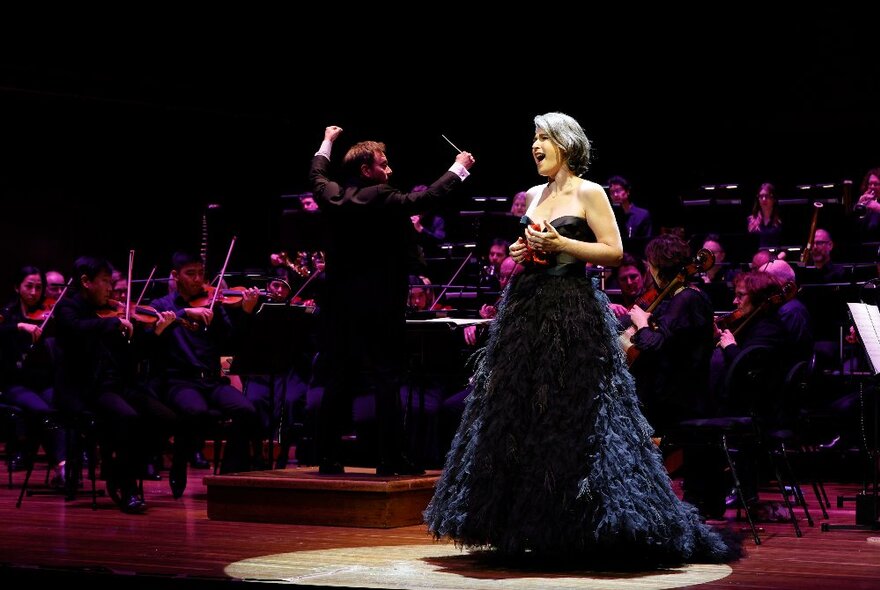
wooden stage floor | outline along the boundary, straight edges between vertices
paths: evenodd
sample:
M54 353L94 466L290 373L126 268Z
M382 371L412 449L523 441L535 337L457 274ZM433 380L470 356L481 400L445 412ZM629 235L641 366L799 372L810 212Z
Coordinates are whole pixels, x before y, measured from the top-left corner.
M434 542L422 525L386 529L256 523L209 520L204 478L209 472L190 469L190 484L181 500L173 500L166 480L146 483L147 514L134 516L122 514L108 498L98 498L99 508L93 512L87 493L71 503L58 496L31 496L16 510L17 489L0 488L0 580L4 589L22 588L27 584L85 583L90 588L226 588L250 581L306 588L529 588L677 588L682 587L772 589L879 589L880 579L880 531L821 530L821 513L811 492L808 496L817 525L810 527L801 519L804 536L796 538L791 523L760 522L762 546L746 541L747 557L729 566L692 566L657 572L543 572L488 566L446 542ZM827 486L832 503L828 524L854 525L855 511L852 501L839 510L834 502L837 494L855 495L859 484L833 484ZM730 509L722 526L745 527ZM778 501L779 496L767 491L761 498ZM16 473L13 482L20 484L24 474Z

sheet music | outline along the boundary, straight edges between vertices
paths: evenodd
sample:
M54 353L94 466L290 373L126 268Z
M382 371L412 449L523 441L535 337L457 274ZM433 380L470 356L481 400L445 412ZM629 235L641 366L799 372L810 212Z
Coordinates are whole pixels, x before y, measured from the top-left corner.
M876 377L880 368L880 309L876 305L848 302L849 312L855 326L856 331L862 343L872 370Z

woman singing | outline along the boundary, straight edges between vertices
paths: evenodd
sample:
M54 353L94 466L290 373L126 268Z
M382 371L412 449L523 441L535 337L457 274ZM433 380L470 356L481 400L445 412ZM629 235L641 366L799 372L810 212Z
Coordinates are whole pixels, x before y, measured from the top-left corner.
M589 163L590 143L579 123L565 113L548 113L535 118L535 136L531 148L537 171L549 181L529 190L529 206L523 222L540 228L526 227L523 237L510 247L510 256L526 265L526 271L514 277L505 290L473 380L473 388L425 519L435 538L450 537L458 546L494 549L493 554L520 563L563 563L579 567L648 567L693 561L726 561L737 557L738 546L728 546L717 533L701 523L694 507L677 499L651 436L651 428L639 410L633 382L618 344L616 324L605 296L586 276L585 263L616 266L622 258L621 239L609 200L601 186L582 178Z

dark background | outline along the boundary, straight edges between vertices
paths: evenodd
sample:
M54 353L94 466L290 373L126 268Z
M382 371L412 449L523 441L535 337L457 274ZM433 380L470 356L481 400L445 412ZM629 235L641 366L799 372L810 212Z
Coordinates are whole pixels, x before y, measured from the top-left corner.
M591 179L603 183L614 173L631 179L633 201L651 209L659 225L681 225L680 199L698 195L703 184L738 183L748 203L762 181L773 181L783 199L794 194L796 185L852 179L857 187L866 169L880 164L880 67L872 17L829 7L820 13L787 14L771 20L764 14L727 15L654 13L603 15L530 14L515 28L495 19L479 23L461 7L448 7L443 18L398 13L405 25L372 25L370 9L342 24L327 15L297 13L296 18L261 15L261 25L180 22L166 15L155 24L124 20L96 32L64 26L26 36L0 58L0 190L3 196L1 284L10 285L13 270L25 262L68 270L77 254L103 254L125 270L129 249L136 249L135 276L145 276L154 264L167 276L169 254L180 247L198 248L203 240L201 217L211 203L209 252L213 261L224 259L231 235L238 236L229 270L266 267L269 252L285 246L279 223L285 195L307 191L307 168L327 124L345 128L334 155L339 159L351 143L368 138L386 142L395 185L405 189L434 179L453 162L455 151L440 138L441 133L478 158L473 173L449 209L468 209L472 195L510 196L540 182L530 155L534 115L556 109L578 118L595 145ZM364 244L367 262L381 258Z

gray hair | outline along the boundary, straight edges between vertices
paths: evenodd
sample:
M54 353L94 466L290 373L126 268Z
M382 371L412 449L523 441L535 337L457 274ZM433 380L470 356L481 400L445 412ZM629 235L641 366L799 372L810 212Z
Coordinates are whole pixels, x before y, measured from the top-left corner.
M778 259L774 259L759 267L761 271L768 273L775 277L784 283L789 282L794 282L796 277L795 272L791 266L785 261Z
M589 167L591 150L591 144L580 124L571 116L558 112L552 112L534 117L534 123L537 128L543 129L564 152L568 167L577 175L585 174Z

